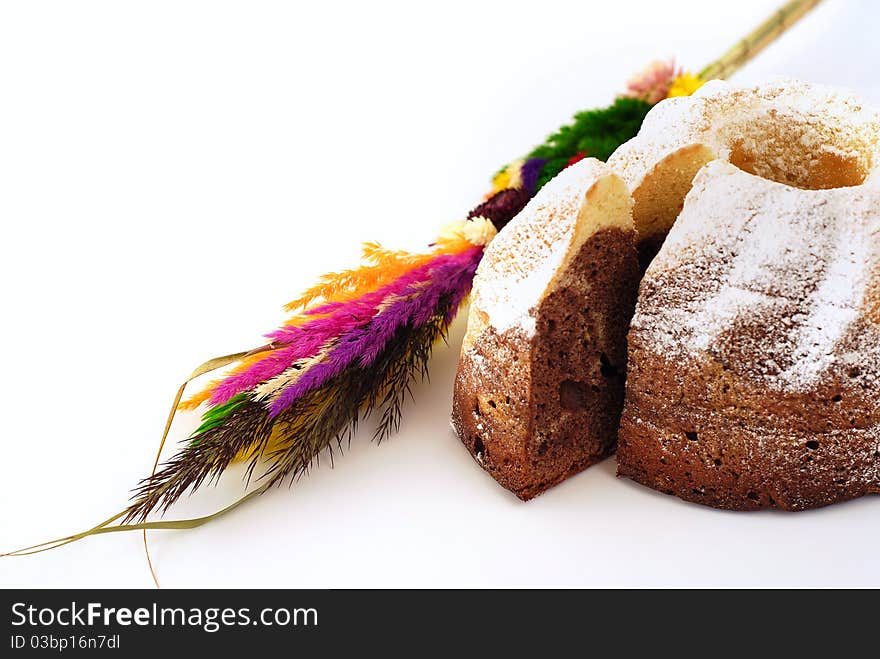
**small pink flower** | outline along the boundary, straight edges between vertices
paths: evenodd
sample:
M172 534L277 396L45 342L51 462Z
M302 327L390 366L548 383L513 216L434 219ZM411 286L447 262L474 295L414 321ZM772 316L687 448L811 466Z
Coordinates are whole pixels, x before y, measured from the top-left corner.
M635 75L628 81L626 90L622 96L641 99L653 105L666 98L670 87L673 81L681 72L675 64L674 60L664 61L658 60L651 63L644 69Z

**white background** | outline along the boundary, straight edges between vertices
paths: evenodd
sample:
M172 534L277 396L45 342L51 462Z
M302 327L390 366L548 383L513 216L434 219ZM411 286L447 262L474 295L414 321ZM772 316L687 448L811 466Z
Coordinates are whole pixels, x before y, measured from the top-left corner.
M779 0L628 2L507 2L430 3L5 2L0 10L0 193L2 310L0 552L83 529L124 507L130 487L148 473L174 389L194 366L209 357L252 347L283 318L279 307L322 272L354 265L361 240L378 239L390 246L415 247L428 243L441 223L460 218L482 196L495 169L529 149L579 109L608 104L632 73L653 58L673 56L698 70L762 20ZM462 332L461 318L432 363L433 384L418 387L398 436L376 448L368 422L333 470L325 463L291 488L275 490L218 522L194 531L152 533L153 559L164 586L880 586L880 499L866 499L807 513L727 513L688 504L614 477L613 458L523 505L478 468L448 428L452 381ZM852 87L880 104L877 36L880 2L829 0L735 78L745 83L780 74ZM29 586L151 586L137 533L94 538L38 557L0 559L0 584ZM236 475L176 506L174 518L213 510L242 494ZM173 435L179 441L196 425L193 414L177 422Z

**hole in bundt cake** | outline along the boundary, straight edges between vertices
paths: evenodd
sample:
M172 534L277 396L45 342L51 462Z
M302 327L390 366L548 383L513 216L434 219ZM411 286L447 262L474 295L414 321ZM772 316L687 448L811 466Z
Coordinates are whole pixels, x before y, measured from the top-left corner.
M837 403L842 401L842 395L840 394L834 395L831 399L832 402Z
M760 496L757 492L753 491L749 491L747 495L747 497L751 500L755 501L759 501L760 500Z
M694 431L687 431L684 433L687 439L691 441L696 442L698 441L698 433Z
M856 378L860 376L861 372L861 370L859 367L855 366L856 367L851 367L847 372L848 377L852 378Z
M852 128L831 115L817 122L815 114L802 113L796 108L782 110L773 102L750 98L746 100L750 108L737 114L731 106L723 119L708 119L718 108L704 109L706 125L689 125L689 135L673 148L658 149L651 139L663 128L674 134L678 127L646 123L639 135L612 155L609 162L627 171L634 183L634 222L640 237L638 247L642 270L646 269L662 245L669 230L681 212L684 200L698 171L713 159L726 160L739 169L762 178L805 190L819 190L863 185L876 165L876 145L865 130ZM717 91L722 102L731 102L734 97ZM668 115L686 123L694 120L677 115Z
M716 458L715 460L714 458L714 465L716 466L720 466L722 465L722 461L720 458Z
M764 117L751 122L748 128L740 126L738 130L746 131L749 137L732 142L729 157L730 163L747 172L777 182L803 189L813 190L857 186L863 184L868 174L869 155L861 145L851 142L836 144L820 133L816 126L803 122L783 123L778 118Z
M497 405L494 400L489 399L491 400L488 401L489 406L494 409L497 409Z
M572 411L580 410L586 408L587 398L587 390L586 386L583 382L567 379L560 382L559 389L559 404L564 409Z
M482 456L485 452L485 448L481 439L478 435L474 441L473 447L473 451L476 456Z
M602 353L600 355L600 370L603 376L607 378L615 377L619 375L619 369L611 363L606 354Z
M820 445L818 441L814 440L806 441L806 445L807 449L812 450L816 450L818 449Z

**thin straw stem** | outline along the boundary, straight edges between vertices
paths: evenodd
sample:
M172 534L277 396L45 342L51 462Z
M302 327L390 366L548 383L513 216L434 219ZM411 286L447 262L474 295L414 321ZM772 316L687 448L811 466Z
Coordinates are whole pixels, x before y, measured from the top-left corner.
M774 41L823 0L790 0L749 34L738 42L717 60L703 69L699 74L703 79L726 79L738 70Z

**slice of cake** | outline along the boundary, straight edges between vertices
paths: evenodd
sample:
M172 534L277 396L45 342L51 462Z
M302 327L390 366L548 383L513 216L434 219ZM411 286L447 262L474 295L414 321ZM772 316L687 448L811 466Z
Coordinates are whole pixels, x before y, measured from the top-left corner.
M452 423L456 432L478 463L503 486L525 501L614 452L624 393L626 365L626 334L634 309L640 273L636 251L631 198L625 183L600 161L587 158L563 171L542 189L489 246L475 278L469 320L455 383Z

